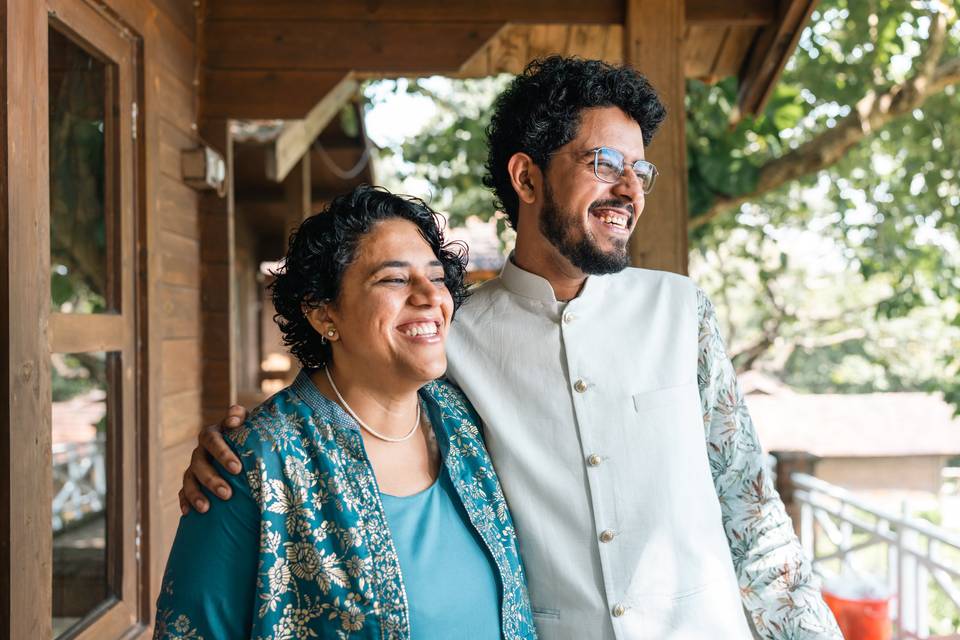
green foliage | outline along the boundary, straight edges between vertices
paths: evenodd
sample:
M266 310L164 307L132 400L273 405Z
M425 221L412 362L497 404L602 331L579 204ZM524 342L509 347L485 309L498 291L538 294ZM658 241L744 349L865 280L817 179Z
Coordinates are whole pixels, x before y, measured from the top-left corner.
M104 65L56 32L51 32L51 96L49 118L50 156L51 304L55 311L91 313L105 311L108 280L107 218L114 213L108 205L115 195L106 192L108 163L105 155L106 139L105 94L107 85Z
M106 389L106 379L105 360L102 354L57 354L55 358L54 365L51 369L52 379L52 402L63 402L94 389Z
M890 369L900 359L890 349L910 342L910 336L892 336L883 344L875 339L883 327L900 326L914 332L922 331L919 318L935 323L944 337L960 324L960 244L960 187L952 158L960 157L960 110L954 86L927 99L921 107L872 133L834 164L816 174L755 198L740 210L696 230L692 245L705 265L715 264L705 258L730 238L731 229L748 229L761 244L758 229L812 229L835 248L833 252L859 273L858 289L884 282L890 290L868 307L869 316L857 313L858 323L874 335L847 342L793 351L788 359L773 366L786 381L812 391L844 391L921 389L942 391L947 399L960 408L960 345L950 340L929 343L926 350L910 351L924 363L899 375ZM689 83L687 135L691 195L689 212L693 218L707 210L718 196L752 194L757 168L835 127L869 91L880 92L916 73L916 65L927 46L930 21L924 6L905 2L863 2L827 0L819 5L763 114L729 127L736 89L729 81L711 87ZM761 333L764 319L777 314L765 296L754 296L756 312L739 335L747 345ZM803 313L779 326L781 334L802 327L823 334L826 327L803 321L815 309L796 300ZM954 14L942 60L960 56L960 31ZM849 318L850 296L816 312ZM716 166L728 160L729 177L718 183ZM747 253L741 256L754 264L760 259ZM759 292L763 283L754 278Z
M461 224L472 214L488 219L494 212L493 196L482 184L487 151L485 131L490 119L490 105L497 94L504 88L510 77L503 75L493 78L440 83L429 80L396 81L390 80L379 82L389 85L393 92L406 92L426 96L434 101L437 112L421 133L406 140L401 144L382 150L382 155L400 160L396 165L399 180L416 179L427 182L433 191L431 203L449 215L452 225Z

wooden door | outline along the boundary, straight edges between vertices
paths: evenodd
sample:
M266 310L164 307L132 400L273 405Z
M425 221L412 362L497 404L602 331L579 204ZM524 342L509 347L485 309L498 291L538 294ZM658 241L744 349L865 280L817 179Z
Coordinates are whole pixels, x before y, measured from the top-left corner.
M29 390L35 400L29 407L15 402L9 414L9 456L1 467L16 479L6 499L31 503L22 522L14 522L16 508L5 509L4 529L10 599L5 605L0 636L48 638L120 638L143 627L143 563L140 551L141 489L139 389L145 388L141 377L138 224L142 224L138 213L140 39L99 4L75 0L47 0L46 15L29 13L17 0L6 1L20 6L15 16L33 24L38 39L19 43L32 48L39 71L28 78L35 83L34 100L47 103L36 110L35 131L14 133L33 143L25 150L7 136L4 159L10 166L16 153L31 157L46 180L36 185L46 193L28 195L41 206L28 211L7 199L5 213L11 232L6 239L6 318L12 318L18 301L35 310L37 328L8 326L12 345L19 335L45 337L24 350L38 381ZM4 35L7 52L17 46L19 24L8 12ZM13 93L29 94L29 87L16 85L5 78L8 101ZM13 239L18 233L35 244L22 252ZM25 388L8 379L14 393ZM7 132L15 116L7 112Z

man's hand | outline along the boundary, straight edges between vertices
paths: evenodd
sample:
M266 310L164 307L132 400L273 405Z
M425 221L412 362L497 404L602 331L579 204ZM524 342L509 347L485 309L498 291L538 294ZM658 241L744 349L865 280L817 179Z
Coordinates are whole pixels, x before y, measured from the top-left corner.
M225 500L231 497L231 489L207 458L209 454L231 473L239 473L242 469L240 461L228 446L222 436L221 430L239 428L247 417L247 410L239 405L234 405L229 408L225 417L218 425L211 425L203 428L198 435L198 445L192 452L190 465L183 474L183 485L178 495L181 511L185 516L192 507L202 514L209 509L208 500L200 488L201 484L214 494Z

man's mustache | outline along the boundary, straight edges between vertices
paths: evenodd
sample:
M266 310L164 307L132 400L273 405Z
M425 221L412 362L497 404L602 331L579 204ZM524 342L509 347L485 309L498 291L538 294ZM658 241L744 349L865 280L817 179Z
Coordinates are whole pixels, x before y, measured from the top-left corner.
M588 211L593 211L599 208L617 208L626 210L630 215L632 221L634 214L634 205L629 201L625 201L617 199L596 200L589 206Z

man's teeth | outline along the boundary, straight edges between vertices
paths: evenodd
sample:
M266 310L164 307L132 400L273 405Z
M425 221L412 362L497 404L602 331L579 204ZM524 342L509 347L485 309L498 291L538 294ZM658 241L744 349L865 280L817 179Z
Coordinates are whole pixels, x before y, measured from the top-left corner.
M434 323L421 323L419 324L411 325L404 330L404 333L410 337L437 335L437 325Z
M627 224L627 217L622 215L614 214L608 214L604 213L597 216L602 222L625 228Z

